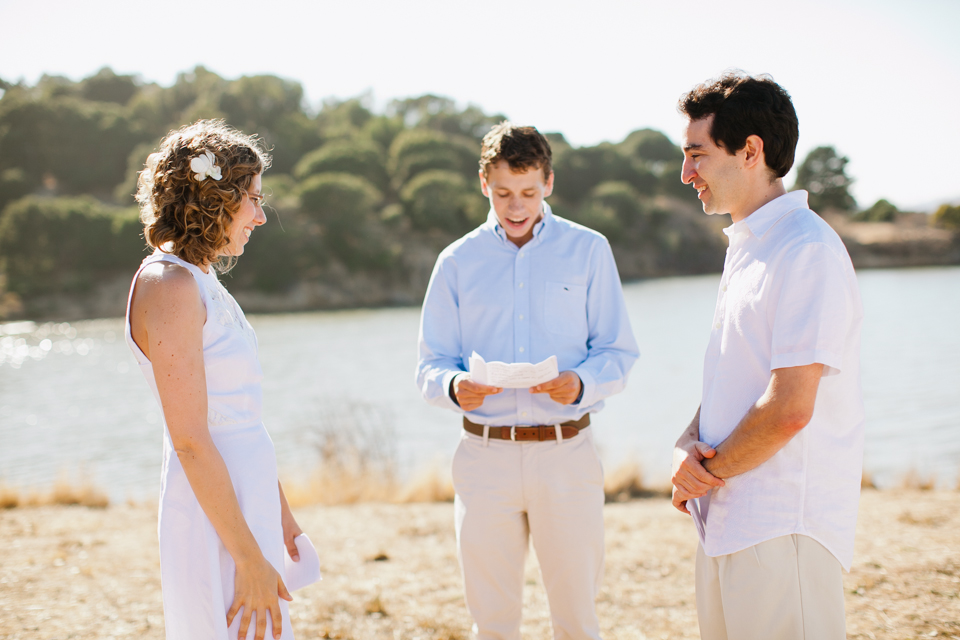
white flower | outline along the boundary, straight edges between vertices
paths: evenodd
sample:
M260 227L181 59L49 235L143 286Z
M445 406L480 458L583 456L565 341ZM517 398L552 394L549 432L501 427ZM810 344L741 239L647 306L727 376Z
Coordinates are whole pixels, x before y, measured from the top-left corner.
M201 155L192 159L190 165L191 170L195 173L195 177L200 183L208 176L218 181L222 178L221 169L215 163L216 159L214 155L211 151L207 150Z

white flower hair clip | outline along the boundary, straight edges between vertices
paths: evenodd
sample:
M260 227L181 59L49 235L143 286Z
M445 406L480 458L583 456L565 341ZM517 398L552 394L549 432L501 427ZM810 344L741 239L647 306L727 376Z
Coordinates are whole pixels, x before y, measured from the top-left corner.
M190 168L195 173L195 177L199 183L209 176L218 182L222 177L221 168L215 164L216 159L214 155L211 151L207 150L202 154L192 159L190 163Z

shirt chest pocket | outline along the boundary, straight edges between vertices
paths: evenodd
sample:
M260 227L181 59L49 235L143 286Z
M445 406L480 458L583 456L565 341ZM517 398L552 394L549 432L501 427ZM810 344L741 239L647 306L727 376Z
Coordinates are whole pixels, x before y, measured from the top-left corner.
M544 311L544 325L547 330L553 333L569 336L582 336L585 340L587 333L586 301L587 293L587 286L552 282L545 282Z

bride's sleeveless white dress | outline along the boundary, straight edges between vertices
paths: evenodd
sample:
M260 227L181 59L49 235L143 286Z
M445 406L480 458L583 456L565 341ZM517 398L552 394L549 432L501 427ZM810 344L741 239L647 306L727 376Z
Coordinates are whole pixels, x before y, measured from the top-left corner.
M193 264L158 250L144 260L133 281L144 267L159 260L183 266L195 276L207 314L202 333L208 404L208 427L214 442L227 467L242 513L262 552L284 579L284 555L277 471L273 444L261 420L261 374L256 336L237 303L218 280L212 267L207 274ZM225 617L234 599L235 563L196 499L173 447L165 423L158 533L159 537L162 589L166 636L170 640L224 640L237 638L241 615L237 615L228 630ZM135 343L130 330L130 303L134 286L130 287L125 336L158 403L160 399L151 363ZM294 639L286 601L280 600L283 640ZM255 624L252 620L246 637L254 638ZM273 637L268 613L266 639Z

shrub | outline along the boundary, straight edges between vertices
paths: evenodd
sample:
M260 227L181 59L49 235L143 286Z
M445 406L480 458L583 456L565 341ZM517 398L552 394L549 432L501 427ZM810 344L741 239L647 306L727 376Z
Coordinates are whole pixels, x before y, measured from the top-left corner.
M0 218L0 272L7 277L7 289L23 297L46 293L82 291L88 289L100 275L124 270L133 271L143 256L145 245L140 237L142 229L136 208L123 209L108 207L89 197L69 198L41 198L32 196L21 199L7 207Z
M434 169L451 171L466 176L472 176L477 174L480 148L474 143L436 131L424 129L411 129L401 133L395 138L390 150L388 168L395 188L399 189L419 174Z
M555 193L567 202L576 203L588 196L593 188L606 181L617 181L630 183L639 192L652 195L657 185L657 178L646 168L624 156L608 143L603 143L594 147L583 147L566 151L555 160L554 167L556 176Z
M861 221L874 222L893 222L898 212L897 207L885 199L880 199L870 207L855 214L854 219Z
M644 215L644 206L638 193L630 184L620 181L609 181L602 183L593 189L588 200L588 205L609 208L620 223L625 227L631 228L636 227L642 222Z
M353 140L331 142L304 156L297 164L294 170L294 175L301 180L323 173L346 173L364 178L382 190L388 186L388 178L380 152L373 142Z
M350 269L383 268L389 265L390 259L375 211L383 198L374 185L363 178L343 173L327 173L314 176L303 183L300 189L300 206L302 214L322 225L325 249L342 260Z
M669 162L677 162L682 161L683 157L682 151L665 135L661 132L653 129L646 128L631 132L618 146L623 154L629 157L638 159L642 162L656 165Z
M960 205L951 206L947 204L942 204L933 215L933 223L936 225L946 229L956 230L960 230Z
M417 175L403 189L400 195L405 211L415 227L424 230L436 228L455 233L462 233L483 222L488 209L488 203L481 195L478 187L472 187L462 175L450 171L440 170L432 170Z

